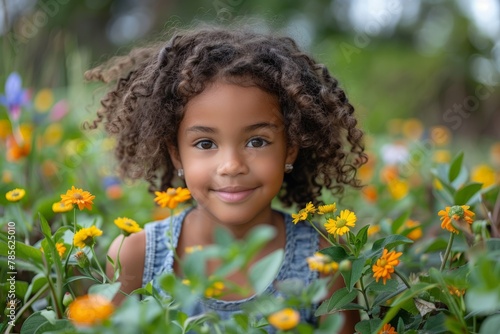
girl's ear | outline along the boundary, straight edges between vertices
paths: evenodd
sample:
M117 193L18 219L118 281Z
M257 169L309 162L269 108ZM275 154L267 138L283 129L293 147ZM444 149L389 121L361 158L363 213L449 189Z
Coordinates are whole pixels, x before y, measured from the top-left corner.
M288 146L287 150L285 163L289 164L293 164L295 161L297 157L299 150L298 146Z
M169 145L168 147L168 151L173 164L176 170L177 169L181 169L182 167L182 165L179 153L178 148L172 145Z

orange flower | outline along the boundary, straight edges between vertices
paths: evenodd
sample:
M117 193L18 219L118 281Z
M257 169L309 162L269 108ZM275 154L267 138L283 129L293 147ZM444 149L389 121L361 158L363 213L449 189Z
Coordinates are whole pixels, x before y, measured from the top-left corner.
M376 187L372 185L368 185L364 187L363 186L362 193L363 197L367 202L371 203L375 203L376 201L378 196Z
M381 257L377 260L376 264L372 266L373 276L376 280L377 283L381 277L383 280L383 284L385 285L387 279L391 279L391 274L394 273L395 269L394 267L398 265L400 261L398 259L402 254L401 252L397 252L393 251L389 252L385 248Z
M464 295L465 293L465 289L459 289L453 286L448 286L448 291L449 291L451 295L456 295L454 296L460 297Z
M25 140L20 143L18 143L13 135L9 135L6 140L6 148L7 146L6 157L7 161L14 162L28 156L31 150L31 144L29 140Z
M408 219L403 226L399 229L398 233L400 233L404 230L412 229L412 231L407 234L407 237L412 240L415 241L421 238L422 236L422 230L418 221L413 221L415 220Z
M114 311L114 305L106 298L99 295L85 295L76 298L68 307L68 317L76 326L92 326L100 323L109 318Z
M468 223L468 224L472 224L474 215L476 214L469 210L469 206L464 205L460 206L456 205L451 207L446 207L445 210L440 210L438 213L442 222L441 225L442 229L445 229L455 234L459 234L459 231L453 226L452 219L457 223L464 221Z
M86 208L91 211L93 202L91 201L96 197L89 192L73 187L64 194L60 195L61 196L61 200L65 205L74 204L78 205L79 210L84 210L82 209Z
M155 192L156 197L154 200L159 206L163 208L167 207L171 209L175 209L179 204L186 201L190 199L191 197L190 191L186 188L179 187L176 189L172 188L168 188L166 192Z
M394 327L393 327L389 324L384 324L383 328L377 333L380 334L397 334L397 333Z
M300 313L295 310L290 308L286 308L282 310L274 313L269 316L268 320L271 325L277 329L286 331L295 328L298 324L300 320Z

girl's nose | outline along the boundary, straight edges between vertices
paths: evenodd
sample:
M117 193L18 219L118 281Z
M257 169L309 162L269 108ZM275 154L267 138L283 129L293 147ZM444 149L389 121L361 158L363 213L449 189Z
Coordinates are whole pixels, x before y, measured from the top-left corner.
M241 174L245 174L248 173L248 166L245 158L243 154L234 150L225 152L219 156L221 160L217 172L219 175L234 176Z

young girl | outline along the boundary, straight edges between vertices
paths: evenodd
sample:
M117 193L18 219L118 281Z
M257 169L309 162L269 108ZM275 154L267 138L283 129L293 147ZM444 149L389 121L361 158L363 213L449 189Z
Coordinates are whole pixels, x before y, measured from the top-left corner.
M271 208L272 199L277 197L284 206L304 207L308 201L318 204L322 189L341 192L345 185L359 186L354 172L366 159L361 141L363 134L358 128L353 108L338 84L325 67L300 50L292 39L259 34L244 30L206 27L175 34L167 43L134 50L128 56L114 59L110 65L91 70L85 75L89 79L118 83L102 100L93 128L103 121L106 130L117 138L116 154L120 171L127 178L146 178L152 190L164 190L183 181L197 204L173 218L174 242L178 256L183 259L186 247L212 244L215 227L224 227L237 238L243 238L253 227L264 224L275 227L277 234L275 240L265 246L254 262L278 249L284 249L284 260L275 281L291 278L302 279L307 285L319 277L308 269L306 259L317 251L328 246L308 224L300 223L294 225L289 215ZM180 267L167 247L166 236L171 219L145 225L145 230L126 238L120 252L122 290L128 293L146 284L165 272L174 272L182 277ZM219 299L201 300L192 314L215 309L223 318L237 311L253 296L227 293ZM353 333L357 315L346 313L343 333ZM236 271L227 278L241 286L247 286L246 275ZM314 310L300 310L302 321L315 323ZM121 236L110 246L109 255L116 258ZM216 270L218 263L212 262L207 265L207 275ZM343 286L340 278L333 286L333 291ZM271 285L267 291L272 294L275 290Z

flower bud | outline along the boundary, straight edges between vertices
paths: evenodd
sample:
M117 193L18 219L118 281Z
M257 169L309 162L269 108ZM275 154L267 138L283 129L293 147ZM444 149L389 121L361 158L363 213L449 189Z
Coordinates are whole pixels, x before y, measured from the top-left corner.
M345 259L339 263L339 269L341 272L345 272L351 270L352 266L351 260Z
M72 293L66 292L63 298L63 301L62 302L65 307L67 307L74 299L72 295L70 294Z
M83 268L84 269L89 267L90 266L90 262L89 259L86 254L82 251L79 251L74 255L77 261L79 267Z

